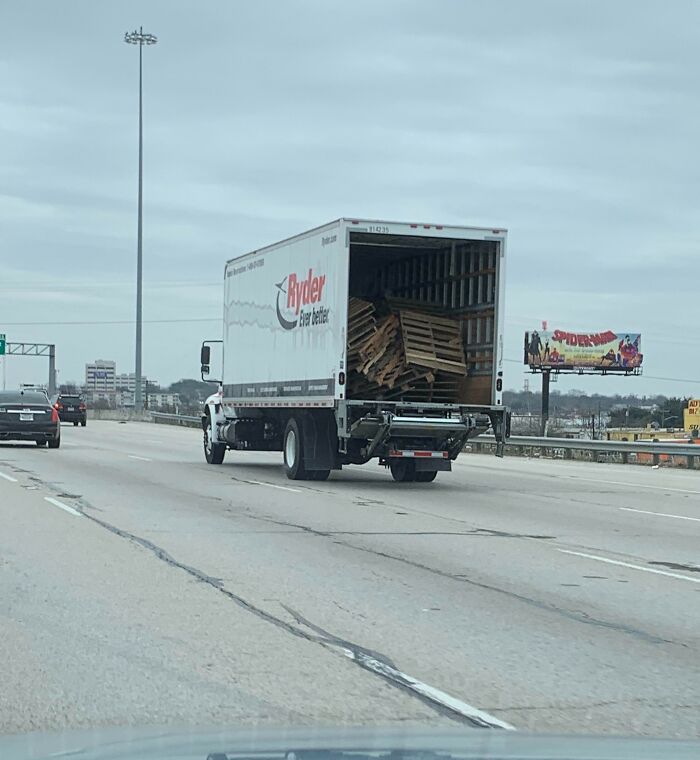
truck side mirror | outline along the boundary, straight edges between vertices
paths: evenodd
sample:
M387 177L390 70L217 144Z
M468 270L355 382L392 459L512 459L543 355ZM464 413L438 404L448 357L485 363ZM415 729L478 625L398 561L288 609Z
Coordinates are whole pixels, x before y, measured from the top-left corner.
M203 345L200 353L201 373L202 375L209 374L210 368L210 353L211 351L210 346Z

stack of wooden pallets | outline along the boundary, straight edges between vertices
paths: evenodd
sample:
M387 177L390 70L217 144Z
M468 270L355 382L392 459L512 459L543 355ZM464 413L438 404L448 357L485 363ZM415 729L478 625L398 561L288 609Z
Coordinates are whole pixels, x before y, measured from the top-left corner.
M398 307L394 304L383 304L379 311L371 302L353 298L350 302L348 325L348 398L357 398L450 402L456 400L459 392L459 378L467 374L465 357L459 322L430 312Z

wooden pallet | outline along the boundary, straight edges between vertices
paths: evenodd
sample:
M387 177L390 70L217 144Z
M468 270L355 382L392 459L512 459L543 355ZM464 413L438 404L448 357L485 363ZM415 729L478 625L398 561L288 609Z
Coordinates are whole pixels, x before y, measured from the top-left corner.
M466 375L466 362L459 323L454 320L427 313L401 309L400 316L405 360L407 364L433 368L458 375Z
M348 318L347 359L349 369L357 364L359 357L359 349L376 331L375 307L373 303L357 298L351 298L349 303Z
M377 323L375 332L360 346L358 352L362 361L358 368L366 374L376 363L386 359L385 355L388 347L394 342L400 326L398 318L394 315L390 315L382 319Z

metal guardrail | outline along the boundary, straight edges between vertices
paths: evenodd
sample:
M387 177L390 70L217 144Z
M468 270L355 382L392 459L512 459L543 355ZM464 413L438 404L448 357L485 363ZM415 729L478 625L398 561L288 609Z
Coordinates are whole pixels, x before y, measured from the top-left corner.
M589 451L599 454L622 454L622 462L627 462L630 454L652 454L654 463L658 463L660 456L686 456L688 461L688 468L694 468L696 459L700 454L700 445L687 443L674 443L666 441L617 441L526 436L511 436L506 447L547 450L561 450L570 457L572 451ZM194 415L182 415L170 413L150 412L151 417L155 423L171 424L192 427L201 427L201 417ZM493 436L483 435L470 441L471 449L478 449L482 445L496 445Z
M511 436L507 445L528 446L589 451L605 451L617 453L643 453L685 456L700 456L700 445L662 441L657 442L649 441L623 441L580 439L557 438L526 436Z
M201 427L201 417L192 415L183 415L171 413L153 412L149 412L149 413L154 423L169 424L190 427Z
M654 464L659 463L661 455L670 456L687 456L689 469L694 467L696 457L700 457L700 445L688 443L678 443L666 441L620 441L581 439L557 438L529 436L511 436L508 441L507 448L513 447L546 450L563 450L564 454L570 457L572 451L588 451L600 454L622 454L622 462L627 462L630 454L652 454ZM492 436L481 436L469 442L471 446L482 444L496 444Z

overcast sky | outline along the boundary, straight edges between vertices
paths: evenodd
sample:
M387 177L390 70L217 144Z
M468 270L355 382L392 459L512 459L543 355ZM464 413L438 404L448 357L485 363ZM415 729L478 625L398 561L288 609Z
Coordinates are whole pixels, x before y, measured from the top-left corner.
M138 49L123 43L124 32L139 26L159 36L157 46L145 49L144 373L162 383L197 376L199 343L221 335L222 276L225 259L341 216L508 227L509 233L506 310L507 387L522 388L521 334L546 319L551 327L586 331L616 329L643 333L645 377L571 379L557 386L600 392L700 394L700 308L698 301L700 79L700 2L614 2L410 0L289 0L245 2L51 2L2 2L0 16L0 329L11 341L56 342L60 382L83 379L86 360L116 359L118 371L133 371L136 230ZM45 360L10 359L7 384L46 380Z

